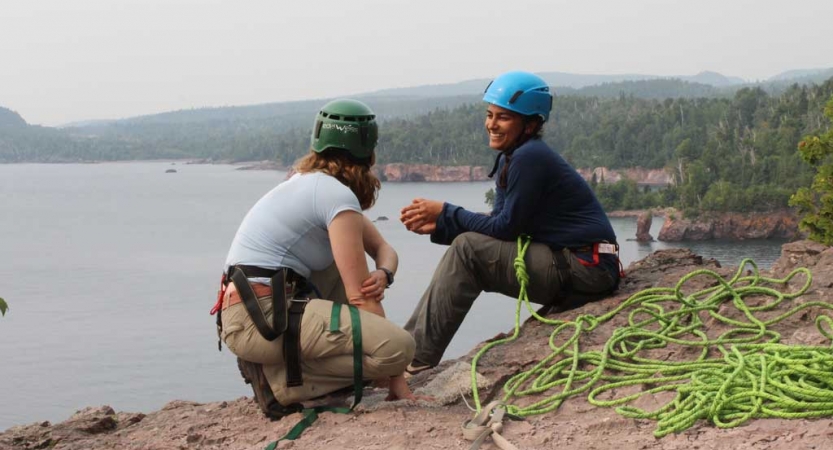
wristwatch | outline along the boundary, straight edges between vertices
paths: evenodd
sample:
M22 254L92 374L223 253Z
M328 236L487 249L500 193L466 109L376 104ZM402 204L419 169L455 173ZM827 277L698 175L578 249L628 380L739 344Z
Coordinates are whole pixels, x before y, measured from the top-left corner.
M387 287L389 287L393 284L394 280L394 276L393 272L388 269L384 268L379 268L376 270L380 270L384 272L386 276L387 280Z

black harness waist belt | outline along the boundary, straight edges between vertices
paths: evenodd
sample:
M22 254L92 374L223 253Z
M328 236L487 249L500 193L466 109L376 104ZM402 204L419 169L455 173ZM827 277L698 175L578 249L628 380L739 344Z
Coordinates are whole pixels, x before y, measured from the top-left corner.
M256 328L263 338L272 342L285 332L288 324L287 306L285 288L285 272L282 268L274 271L271 277L272 295L272 308L273 318L271 326L266 322L266 318L257 301L257 297L247 279L249 275L240 266L236 266L232 271L231 279L235 286L246 309Z
M309 290L305 279L290 269L280 268L273 270L252 266L237 265L230 268L228 272L249 315L258 331L265 340L272 341L283 335L284 359L286 364L287 376L286 381L287 387L302 386L303 382L301 367L300 334L302 316L308 299L287 299L287 290L291 297L298 297L308 292ZM272 289L272 310L273 316L271 325L267 323L266 317L248 280L249 277L270 278Z

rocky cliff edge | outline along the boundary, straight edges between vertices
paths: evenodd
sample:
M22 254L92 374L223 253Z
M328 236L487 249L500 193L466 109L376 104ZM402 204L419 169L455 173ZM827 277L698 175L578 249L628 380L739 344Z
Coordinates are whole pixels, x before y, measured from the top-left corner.
M62 423L45 422L13 427L0 434L0 449L230 449L259 449L286 433L299 419L298 413L273 423L263 417L249 396L221 402L199 403L179 400L170 402L160 410L148 413L118 412L108 406L86 408ZM653 437L656 421L621 417L613 408L592 406L584 395L569 399L556 411L504 424L503 435L520 449L545 449L590 448L604 450L653 449L828 449L833 435L833 418L805 419L753 419L738 427L723 429L701 420L684 431L661 438ZM461 424L473 415L459 397L469 384L466 366L477 350L411 379L414 389L437 396L435 403L383 402L381 392L367 388L365 400L353 414L326 414L298 440L281 442L278 448L317 449L467 449L471 444L462 437ZM708 260L682 249L660 250L631 265L619 291L614 296L573 311L554 314L549 318L571 319L580 314L602 315L637 292L652 287L672 287L691 270L707 268L729 279L737 268L722 268L715 260ZM525 324L518 340L492 349L478 362L482 397L498 397L504 381L519 371L528 369L551 352L546 344L553 328L533 320ZM806 294L778 308L784 309L810 301L833 302L833 248L806 241L783 245L782 255L766 275L782 277L798 266L811 269L814 279ZM790 319L781 330L783 342L829 346L829 341L818 333L813 321L820 311L811 310ZM588 345L597 345L628 319L617 316L596 329ZM660 407L661 394L643 396L637 406L648 409ZM690 288L697 289L715 285L714 280L697 280ZM662 350L669 361L680 358L683 351ZM487 441L481 448L496 449L494 443ZM511 328L512 317L506 317L507 331Z

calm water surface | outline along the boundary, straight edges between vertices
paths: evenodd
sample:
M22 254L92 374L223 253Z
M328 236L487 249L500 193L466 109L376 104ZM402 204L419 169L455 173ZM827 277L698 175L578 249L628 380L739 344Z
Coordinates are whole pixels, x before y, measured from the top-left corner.
M226 252L237 226L249 207L286 175L275 171L239 171L228 165L189 165L154 162L75 165L0 165L0 295L9 302L11 310L0 321L0 429L41 420L59 421L86 406L107 404L120 411L153 411L174 398L205 402L252 395L238 374L231 352L217 350L213 316L209 316ZM376 206L366 214L373 219L385 216L392 220L379 220L376 225L401 256L395 285L387 293L385 306L390 319L403 325L417 302L445 248L409 232L396 220L399 209L416 196L446 200L473 210L487 210L482 198L492 183L385 183ZM481 296L445 356L451 358L460 356L484 339L513 327L514 299L490 294ZM738 243L682 243L703 256L714 257L724 264L736 264L746 256L767 268L779 255L780 241L746 241ZM671 246L664 243L639 244L624 240L635 235L634 219L613 219L625 266L655 250ZM661 223L655 219L652 229L656 237ZM179 173L165 174L168 168L176 168Z

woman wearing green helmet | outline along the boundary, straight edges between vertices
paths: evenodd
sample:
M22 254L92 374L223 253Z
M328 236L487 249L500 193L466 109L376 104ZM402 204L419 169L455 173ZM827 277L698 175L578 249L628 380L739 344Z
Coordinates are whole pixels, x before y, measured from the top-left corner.
M607 217L589 185L568 163L541 139L543 125L549 119L552 103L550 89L543 79L529 72L509 72L498 77L487 87L483 99L487 103L485 127L489 137L489 146L498 152L491 176L497 172L494 207L489 215L474 213L452 204L418 198L402 209L400 219L409 230L419 234L430 234L432 242L450 246L437 267L430 284L405 327L414 336L417 345L414 361L407 371L414 373L437 365L447 347L480 292L498 292L517 298L520 289L513 263L517 253L517 237L528 234L532 239L525 260L530 280L527 291L530 301L560 309L570 309L605 296L617 288L620 274L615 235Z
M263 196L245 216L233 240L227 257L222 285L215 311L219 312L220 337L238 358L238 364L246 381L251 383L259 406L269 416L276 419L299 408L302 401L353 385L360 389L363 380L390 380L390 399L414 399L402 374L413 356L414 342L409 334L386 318L381 302L399 263L396 253L362 212L374 204L381 183L371 171L377 139L377 126L373 112L364 104L354 100L336 100L325 105L317 114L311 139L311 151L294 166L295 174ZM376 270L368 270L365 252L375 260ZM340 303L351 305L342 309Z

